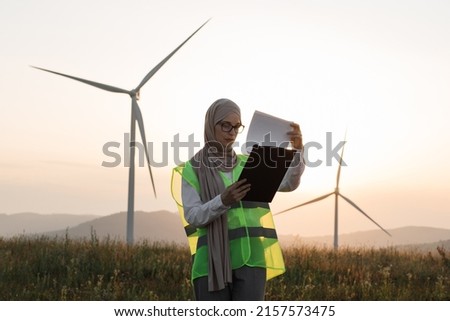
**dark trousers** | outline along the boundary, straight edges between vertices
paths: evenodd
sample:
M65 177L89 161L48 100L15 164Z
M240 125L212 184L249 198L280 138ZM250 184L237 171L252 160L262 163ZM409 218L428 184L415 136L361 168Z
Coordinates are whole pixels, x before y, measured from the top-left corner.
M264 300L266 277L266 268L244 266L232 271L232 284L227 285L223 290L208 292L208 276L198 278L193 281L194 287L195 299L199 301L260 301Z

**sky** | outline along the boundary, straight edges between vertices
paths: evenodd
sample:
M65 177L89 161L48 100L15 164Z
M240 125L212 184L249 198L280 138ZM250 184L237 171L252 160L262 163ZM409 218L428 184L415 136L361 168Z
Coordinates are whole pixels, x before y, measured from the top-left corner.
M141 90L140 104L148 140L152 142L153 159L161 165L153 168L158 196L154 197L148 172L143 166L136 169L135 210L154 211L163 209L176 212L176 206L170 195L170 179L175 157L171 142L188 140L189 135L203 145L203 115L214 100L225 97L233 100L241 107L243 124L248 126L255 110L300 123L305 143L321 144L322 149L310 148L307 156L311 162L322 160L321 166L307 166L298 190L288 193L278 193L271 205L273 213L334 191L338 163L334 158L327 162L327 136L330 146L337 146L347 132L340 191L386 229L408 226L430 226L450 229L450 171L448 167L450 136L448 125L450 112L450 2L437 0L361 1L344 0L266 1L112 1L0 0L0 213L12 214L23 212L109 215L127 209L128 169L124 163L124 144L130 125L130 98L126 95L108 92L31 68L37 66L127 89L135 88L147 73L204 22L212 18L188 43L175 54ZM334 198L329 199L274 217L279 234L297 234L301 236L329 235L333 233ZM376 229L375 225L342 200L339 204L339 233ZM101 166L113 159L103 152L107 143L121 144L114 151L121 155L121 163L114 167ZM246 129L236 140L241 145L245 143ZM187 159L188 151L182 151L179 158Z

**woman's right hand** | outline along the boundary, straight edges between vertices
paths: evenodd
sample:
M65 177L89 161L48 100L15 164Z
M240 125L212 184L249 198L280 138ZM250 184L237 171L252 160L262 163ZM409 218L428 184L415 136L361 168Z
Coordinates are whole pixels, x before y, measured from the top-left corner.
M234 203L238 202L250 191L251 185L252 184L246 184L247 179L243 179L234 183L226 188L224 192L222 192L221 197L222 202L225 206L229 206L233 204Z

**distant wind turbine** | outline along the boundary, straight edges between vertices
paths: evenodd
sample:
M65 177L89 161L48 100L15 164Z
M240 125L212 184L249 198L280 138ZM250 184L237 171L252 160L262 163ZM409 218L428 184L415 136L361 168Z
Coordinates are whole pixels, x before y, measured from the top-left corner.
M334 229L334 249L338 249L338 196L340 196L370 220L375 224L388 235L390 236L392 235L388 232L376 222L367 214L352 201L340 193L339 186L340 176L344 150L345 144L342 149L338 170L337 172L336 185L334 192L327 194L306 202L279 212L273 215L278 215L299 207L320 201L334 194L335 196L335 206ZM345 137L343 142L346 142Z
M147 74L136 88L131 90L127 90L96 82L45 69L33 66L30 67L44 71L72 79L110 92L128 94L132 99L131 107L130 151L129 184L128 187L128 200L127 223L127 243L132 244L134 240L134 196L135 174L135 149L131 147L135 146L136 138L135 128L137 120L144 148L151 180L154 194L156 198L156 191L150 164L150 160L147 148L147 144L143 120L140 108L137 102L140 90L147 82L172 56L205 25L210 19L202 25L174 50Z

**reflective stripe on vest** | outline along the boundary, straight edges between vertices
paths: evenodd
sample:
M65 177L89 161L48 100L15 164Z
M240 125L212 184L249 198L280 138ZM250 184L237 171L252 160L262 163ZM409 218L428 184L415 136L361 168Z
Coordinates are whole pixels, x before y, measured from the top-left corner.
M231 206L232 210L234 208L239 208L241 205L246 208L255 208L257 207L270 209L268 203L259 202L243 201L240 203L236 203ZM191 225L187 225L184 227L187 237L188 237L195 233L197 230L197 228Z
M277 239L276 229L274 229L259 227L243 227L235 229L228 231L229 240L231 241L238 238L247 237L261 237ZM207 235L202 235L204 236L199 237L197 243L197 248L207 245Z

